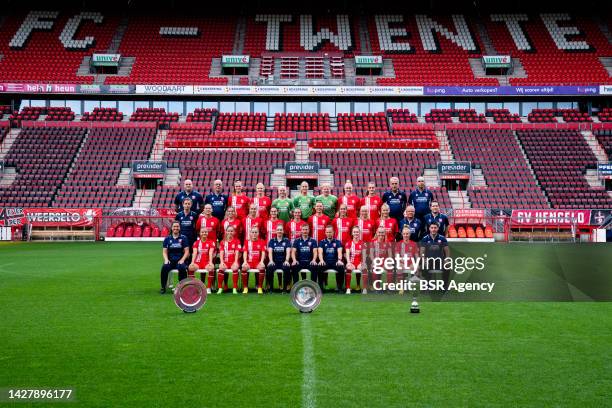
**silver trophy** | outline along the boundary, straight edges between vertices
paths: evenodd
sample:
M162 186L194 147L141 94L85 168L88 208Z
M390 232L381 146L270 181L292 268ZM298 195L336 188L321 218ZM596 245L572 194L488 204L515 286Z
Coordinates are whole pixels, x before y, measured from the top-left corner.
M193 278L186 278L181 280L174 291L174 301L177 306L186 313L194 313L205 305L207 297L207 291L205 286L201 280Z
M318 307L322 298L322 292L320 286L315 282L306 279L300 281L293 286L290 293L293 306L302 313L310 313Z

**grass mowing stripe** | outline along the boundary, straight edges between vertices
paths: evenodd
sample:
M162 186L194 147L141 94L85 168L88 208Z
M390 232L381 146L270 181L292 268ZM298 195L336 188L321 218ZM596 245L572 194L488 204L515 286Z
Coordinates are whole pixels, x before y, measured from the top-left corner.
M314 350L312 338L312 332L309 315L301 315L301 327L303 347L303 371L302 394L302 408L312 408L316 407L315 393L316 375Z

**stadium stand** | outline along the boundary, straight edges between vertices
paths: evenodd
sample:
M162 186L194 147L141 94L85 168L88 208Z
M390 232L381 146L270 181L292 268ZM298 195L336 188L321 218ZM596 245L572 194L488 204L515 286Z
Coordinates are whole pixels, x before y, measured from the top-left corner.
M328 113L322 113L318 114L314 113L276 113L274 119L274 131L294 131L299 132L322 131L330 131L330 119Z
M384 112L378 112L376 113L340 113L337 115L338 131L348 131L353 132L357 131L372 132L384 132L388 131L388 125L386 116Z
M612 122L612 108L604 108L599 112L598 117L601 122Z
M53 202L54 206L63 207L95 206L105 208L110 208L131 206L136 188L132 185L117 185L121 168L130 168L133 160L147 160L153 145L157 129L152 125L132 124L126 123L121 125L93 127L89 130L84 143L67 178L58 192Z
M191 179L195 186L201 186L200 190L203 194L215 179L225 180L226 184L231 184L235 180L241 180L249 194L253 192L256 184L261 181L265 186L270 186L270 173L272 167L282 167L285 161L295 160L295 153L291 150L278 150L273 152L262 150L245 151L220 149L175 150L169 149L164 153L164 158L170 167L180 168L181 176L185 179ZM177 186L158 186L153 199L153 206L159 208L167 208L181 188Z
M218 131L266 131L266 123L267 115L264 113L220 113L217 119L215 130Z
M586 168L596 168L597 160L581 134L573 130L525 129L516 132L530 161L537 178L548 197L553 208L612 208L612 200L604 190L594 189L589 185L584 176Z
M213 108L199 108L194 110L194 112L188 114L186 118L186 122L213 122L213 120L218 114L217 109Z
M455 159L462 161L470 161L473 166L481 166L486 183L486 187L469 187L468 193L473 208L549 208L547 200L530 171L529 167L511 130L497 129L450 129L446 131Z
M433 109L425 115L425 121L428 123L452 123L452 109Z
M124 114L116 108L94 108L92 112L84 112L80 120L85 121L110 122L119 121L117 122L123 121Z
M105 83L132 84L226 84L227 78L209 76L213 58L219 58L224 54L231 54L236 26L236 16L210 17L175 17L167 15L155 17L138 15L131 17L129 24L118 51L123 55L136 58L129 77L108 77ZM196 27L198 34L194 36L159 36L159 29L164 26Z
M56 11L33 11L29 13L9 13L0 31L0 52L3 56L0 65L0 82L26 82L71 84L90 83L94 80L93 76L78 76L77 71L84 57L89 56L94 52L106 52L119 23L119 16L85 12L63 13ZM86 31L88 37L96 38L89 43L86 38L77 42L66 37L65 29L73 29L75 34ZM43 22L34 22L32 18L40 18Z
M612 55L612 47L591 18L574 17L561 13L557 14L529 15L512 14L511 20L524 30L523 36L514 29L511 33L499 17L484 19L487 31L497 52L501 55L510 55L519 59L527 74L527 78L509 78L510 85L583 85L609 83L611 78L598 58ZM572 32L571 41L563 33L555 32L553 38L546 26L553 27L555 18L561 26L568 23L579 28L577 33Z
M418 121L417 115L415 113L411 113L408 109L387 109L387 115L391 120L393 124L400 123L417 123Z
M74 121L75 115L69 107L49 107L46 112L46 116L45 121Z
M521 119L519 114L511 114L508 109L487 109L486 116L492 117L495 123L521 123Z
M5 206L44 207L48 206L65 177L86 133L86 129L80 128L49 125L45 127L39 126L42 122L25 122L14 143L4 160L6 166L16 168L17 174L15 179L11 186L0 186L0 200Z
M407 185L401 185L402 189L410 190L414 188L412 184L417 177L423 174L424 168L434 168L440 159L439 152L434 150L422 151L398 150L382 155L378 152L368 151L347 151L313 150L311 156L313 160L320 161L323 166L329 167L333 170L335 191L339 194L346 180L351 180L354 186L354 192L361 196L365 194L368 182L373 181L382 192L388 185L390 177L400 175L402 183L411 183ZM451 208L450 199L445 188L433 188L428 186L432 191L440 204L441 208Z
M132 122L156 122L160 128L164 128L169 126L171 122L178 122L179 117L179 113L166 113L165 109L161 108L137 108L135 112L131 115L130 120Z

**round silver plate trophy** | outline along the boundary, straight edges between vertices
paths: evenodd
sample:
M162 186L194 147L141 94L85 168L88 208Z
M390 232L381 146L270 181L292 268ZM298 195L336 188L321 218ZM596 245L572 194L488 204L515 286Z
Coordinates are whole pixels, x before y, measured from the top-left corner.
M174 291L174 300L176 305L186 313L194 313L205 305L207 294L206 287L201 280L193 278L186 278L181 280Z
M290 293L293 306L302 313L310 313L318 307L322 298L322 292L318 284L310 280L302 280L293 286Z

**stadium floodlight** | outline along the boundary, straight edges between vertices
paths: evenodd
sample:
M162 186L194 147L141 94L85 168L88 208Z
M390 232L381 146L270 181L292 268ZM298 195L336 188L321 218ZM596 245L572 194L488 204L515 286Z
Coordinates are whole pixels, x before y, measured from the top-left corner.
M299 313L310 313L316 309L320 304L322 297L322 291L319 285L311 280L305 279L307 280L302 280L293 286L290 293L293 306L301 312Z
M179 283L174 291L174 301L177 306L186 313L194 313L203 307L206 302L207 296L207 291L204 283L200 280L192 278L185 278Z

